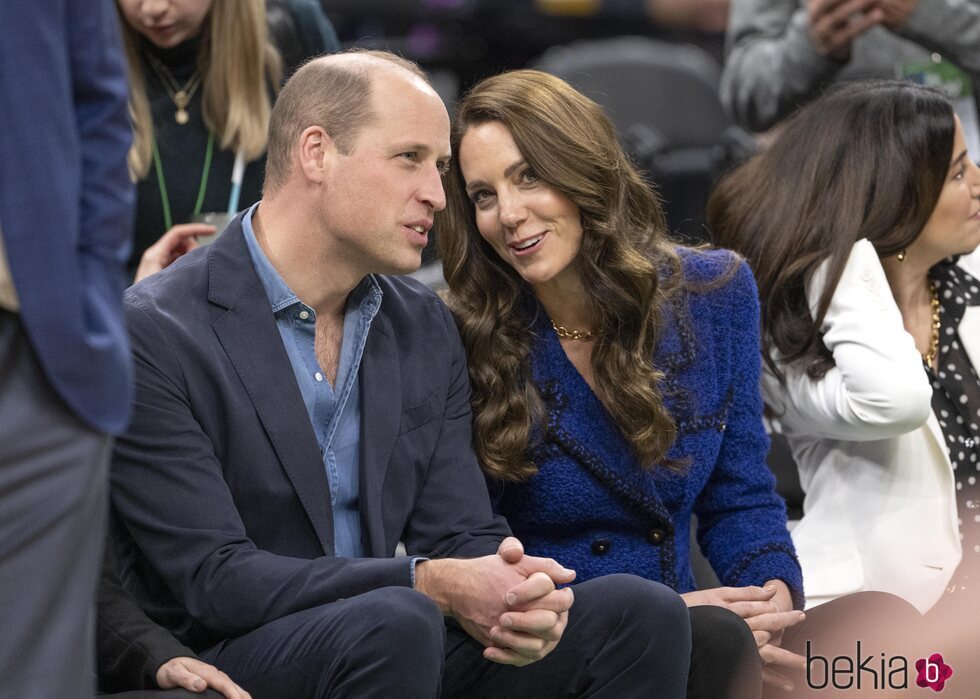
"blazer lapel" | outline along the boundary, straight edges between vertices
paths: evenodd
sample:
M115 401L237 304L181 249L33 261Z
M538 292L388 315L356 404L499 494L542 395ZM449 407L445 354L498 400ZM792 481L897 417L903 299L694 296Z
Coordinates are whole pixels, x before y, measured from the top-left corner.
M385 535L382 506L385 476L398 435L401 415L401 373L397 348L394 346L390 322L382 307L372 323L362 358L359 379L361 384L360 499L362 538L366 554L372 556L390 556ZM392 542L392 551L396 542Z
M334 549L330 491L318 445L264 288L255 271L243 235L238 218L209 250L209 301L226 310L214 320L212 327L245 388L273 447L315 531L325 555L333 555Z
M536 336L531 351L532 375L548 409L547 437L555 442L609 489L646 515L655 519L672 530L671 518L659 495L653 477L635 463L630 446L598 398L568 359L547 319L539 319L535 326Z

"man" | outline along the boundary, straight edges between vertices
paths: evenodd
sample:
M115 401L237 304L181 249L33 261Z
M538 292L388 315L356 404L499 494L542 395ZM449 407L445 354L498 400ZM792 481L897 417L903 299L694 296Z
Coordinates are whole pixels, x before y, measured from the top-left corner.
M81 697L94 693L94 603L104 541L110 435L124 429L130 412L131 372L121 306L134 196L125 161L131 140L126 110L126 79L113 2L11 0L0 3L0 26L5 27L0 53L0 446L0 697Z
M591 581L571 589L555 589L575 576L553 561L526 556L501 519L494 517L471 445L467 371L453 320L432 292L413 281L384 277L417 269L434 213L446 205L440 176L450 155L448 114L417 66L386 53L360 52L321 57L299 69L280 93L271 122L264 200L236 220L210 249L195 251L128 291L127 307L136 364L137 394L132 428L118 443L113 466L113 501L137 547L122 546L128 581L152 615L257 697L516 696L684 696L691 633L684 603L665 587L625 575ZM393 557L400 540L409 556Z

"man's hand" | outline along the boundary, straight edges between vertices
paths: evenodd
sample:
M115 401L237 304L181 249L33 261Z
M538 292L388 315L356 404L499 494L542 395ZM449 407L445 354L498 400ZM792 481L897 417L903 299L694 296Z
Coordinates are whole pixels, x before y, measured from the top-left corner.
M251 699L251 695L236 684L224 673L213 666L197 659L188 657L176 657L161 665L156 674L157 685L162 689L171 689L179 687L195 693L200 693L209 688L221 693L228 699Z
M486 647L484 657L499 664L526 665L547 655L557 644L567 623L567 613L573 602L573 592L569 589L556 590L556 584L565 584L573 581L576 573L565 569L553 560L523 555L523 548L517 539L510 537L502 542L496 555L473 559L441 559L420 562L416 568L416 588L436 601L444 613L454 617L467 632Z
M177 259L197 246L196 237L211 235L216 232L215 226L201 223L176 224L143 253L136 274L134 283L167 267Z
M850 57L852 41L883 21L885 16L881 6L881 0L807 0L807 9L810 38L819 54L841 61L846 60Z
M805 658L780 647L783 630L800 622L805 618L804 612L793 610L791 595L785 583L780 580L771 580L763 587L722 587L686 593L681 596L689 607L709 604L727 608L745 619L756 641L763 664L763 681L791 692L794 686L789 678L781 673L780 669L805 671Z

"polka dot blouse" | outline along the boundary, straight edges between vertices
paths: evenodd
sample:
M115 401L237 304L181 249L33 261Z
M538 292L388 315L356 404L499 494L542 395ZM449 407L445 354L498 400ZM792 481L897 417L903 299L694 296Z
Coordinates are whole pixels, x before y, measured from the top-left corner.
M980 305L980 282L954 264L944 263L932 269L932 276L939 285L941 315L938 370L926 367L933 388L932 407L942 429L954 474L961 537L963 545L963 560L954 577L953 584L965 584L968 578L972 588L980 583L980 476L980 378L963 347L960 335L960 324L966 307Z

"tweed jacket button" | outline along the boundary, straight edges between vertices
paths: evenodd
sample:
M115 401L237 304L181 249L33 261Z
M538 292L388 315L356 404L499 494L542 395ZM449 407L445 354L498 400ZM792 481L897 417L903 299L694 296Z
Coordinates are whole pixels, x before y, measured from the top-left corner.
M597 539L591 543L591 550L594 555L604 555L611 549L611 541L607 539Z
M648 542L654 545L660 545L664 541L666 534L664 530L659 528L654 527L647 532L646 537Z

